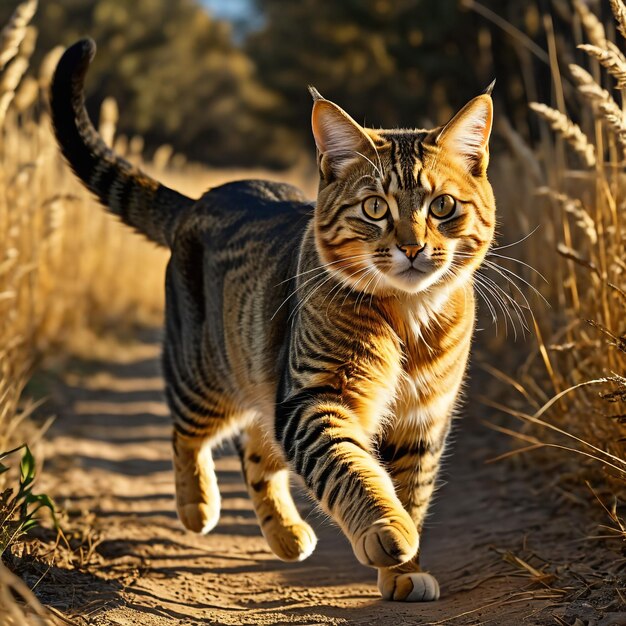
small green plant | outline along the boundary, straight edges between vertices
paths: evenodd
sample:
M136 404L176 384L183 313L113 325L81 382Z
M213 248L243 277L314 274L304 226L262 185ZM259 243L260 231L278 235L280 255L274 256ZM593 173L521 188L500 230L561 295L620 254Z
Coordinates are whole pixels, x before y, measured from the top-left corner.
M19 468L20 472L17 494L12 486L0 492L0 558L24 533L40 524L37 514L42 508L46 508L50 511L54 524L58 528L54 503L47 494L35 494L32 489L36 474L35 460L29 448L26 444L0 454L0 476L11 469L2 463L6 457L23 450Z

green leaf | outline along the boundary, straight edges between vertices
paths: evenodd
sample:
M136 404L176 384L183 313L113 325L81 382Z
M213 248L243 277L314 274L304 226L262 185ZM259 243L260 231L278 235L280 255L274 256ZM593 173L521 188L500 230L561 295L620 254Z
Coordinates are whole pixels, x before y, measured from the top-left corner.
M28 446L24 445L24 451L20 465L21 483L22 486L26 486L32 483L35 477L35 460Z

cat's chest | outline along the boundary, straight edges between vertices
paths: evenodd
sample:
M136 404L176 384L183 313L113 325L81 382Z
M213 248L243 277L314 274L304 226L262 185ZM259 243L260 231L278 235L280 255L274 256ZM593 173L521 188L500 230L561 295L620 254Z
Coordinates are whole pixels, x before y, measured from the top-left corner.
M471 337L472 323L461 316L447 315L438 312L417 310L408 312L399 328L402 350L402 367L397 382L393 412L397 419L414 422L423 425L449 414L455 403L465 370Z

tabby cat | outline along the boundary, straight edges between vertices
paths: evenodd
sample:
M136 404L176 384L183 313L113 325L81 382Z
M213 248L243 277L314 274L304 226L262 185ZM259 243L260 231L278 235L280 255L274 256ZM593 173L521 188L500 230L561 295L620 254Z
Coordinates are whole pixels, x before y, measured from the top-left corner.
M439 598L438 581L419 567L419 538L465 372L474 324L473 275L486 255L494 234L495 202L486 174L492 115L491 90L471 100L446 126L430 130L376 130L360 126L347 113L313 89L312 128L318 151L319 193L315 205L290 185L254 180L234 182L211 189L199 200L190 199L156 182L110 150L95 131L84 108L83 80L96 49L91 39L70 46L58 64L51 91L52 120L62 152L78 177L108 210L153 241L172 250L166 276L166 320L163 361L167 401L173 417L173 451L178 515L188 529L206 534L217 524L221 502L210 448L237 434L244 476L263 534L278 558L297 562L309 556L317 543L313 530L300 516L289 491L289 472L295 472L348 538L359 562L378 569L378 586L384 599L421 602Z

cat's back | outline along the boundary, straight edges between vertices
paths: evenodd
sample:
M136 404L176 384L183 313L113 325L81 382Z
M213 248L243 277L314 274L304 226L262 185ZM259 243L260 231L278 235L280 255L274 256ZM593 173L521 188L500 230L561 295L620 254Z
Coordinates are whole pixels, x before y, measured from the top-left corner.
M307 200L302 191L292 185L264 180L249 179L227 183L211 189L202 196L180 221L178 229L182 235L197 235L208 244L217 240L222 248L228 247L234 238L241 242L245 234L257 231L265 240L265 235L294 235L298 229L303 231L313 210L313 204Z

